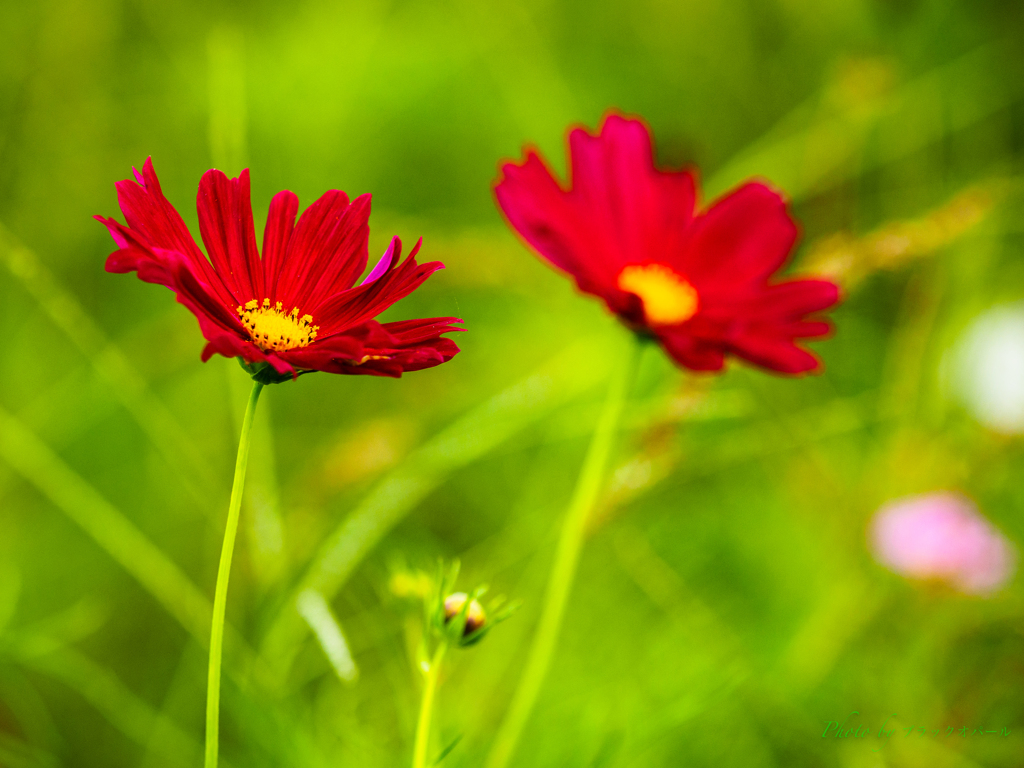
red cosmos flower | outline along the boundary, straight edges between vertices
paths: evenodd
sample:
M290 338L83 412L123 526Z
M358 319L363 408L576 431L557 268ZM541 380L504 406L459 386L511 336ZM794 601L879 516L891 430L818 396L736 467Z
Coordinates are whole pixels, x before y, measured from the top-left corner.
M799 234L780 193L759 182L747 183L697 213L694 175L688 171L664 171L654 168L650 133L642 121L610 115L596 137L579 128L570 132L571 187L563 189L534 150L528 150L522 164L506 163L494 190L500 207L515 230L550 263L573 276L580 290L600 297L631 329L654 337L679 364L695 371L721 370L727 353L771 370L791 374L815 370L820 364L815 356L796 345L795 339L825 336L832 329L828 322L806 316L833 306L839 300L838 286L823 280L772 281L773 274L784 264Z
M356 286L368 263L369 194L350 201L345 192L329 190L297 218L298 197L284 190L271 199L261 254L257 250L250 199L249 171L232 180L216 169L206 172L200 181L197 203L201 235L210 259L197 246L179 214L163 195L149 158L141 174L117 184L118 200L128 226L99 216L120 248L107 258L106 271L118 273L136 271L141 280L167 286L196 317L207 343L201 356L204 362L216 353L241 359L246 370L265 383L284 380L310 371L391 376L434 366L451 359L459 350L454 342L440 334L461 329L451 324L463 321L449 317L378 323L374 317L411 292L444 265L437 261L418 265L415 258L420 242L400 265L402 242L396 236L371 272Z

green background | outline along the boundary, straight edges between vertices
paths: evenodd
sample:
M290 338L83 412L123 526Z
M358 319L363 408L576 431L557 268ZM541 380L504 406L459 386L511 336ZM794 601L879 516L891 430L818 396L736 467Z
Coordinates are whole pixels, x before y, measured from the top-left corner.
M513 762L517 766L928 766L1024 765L1024 602L1019 578L990 600L907 582L873 563L864 536L871 513L890 497L945 488L966 491L1012 541L1024 541L1021 441L985 431L945 393L940 374L945 353L978 311L1024 297L1020 165L1024 148L1024 16L1019 2L928 0L653 0L504 4L462 2L5 2L0 11L0 766L196 766L201 759L208 618L247 377L223 357L201 364L197 323L165 289L102 271L113 242L91 215L118 215L113 185L151 155L165 192L194 230L196 184L206 168L250 169L258 232L271 195L287 187L307 206L327 189L374 193L371 254L396 233L448 267L387 313L387 319L454 314L467 321L453 362L397 380L317 374L266 390L260 408L229 602L221 753L229 766L397 766L409 764L420 688L415 656L420 610L393 592L395 574L461 558L461 584L524 600L521 610L474 648L449 654L436 715L436 751L462 737L442 765L480 766L523 666L561 518L611 371L629 339L604 309L530 254L504 225L489 192L499 163L533 142L561 170L567 125L595 126L610 107L645 117L655 134L660 164L699 166L707 201L751 176L765 176L787 192L804 233L793 268L811 269L838 231L852 243L835 337L813 345L827 365L824 376L785 380L735 364L721 377L695 376L674 368L655 347L645 351L600 507L593 519L555 662ZM343 682L293 607L297 589L313 586L327 598L351 648L359 679ZM966 195L981 211L953 235L924 241L887 260L872 233L923 220ZM379 527L344 564L348 580L326 576L334 532L349 518ZM898 727L892 738L821 738L827 724L856 712L849 724ZM963 726L1010 735L946 736Z

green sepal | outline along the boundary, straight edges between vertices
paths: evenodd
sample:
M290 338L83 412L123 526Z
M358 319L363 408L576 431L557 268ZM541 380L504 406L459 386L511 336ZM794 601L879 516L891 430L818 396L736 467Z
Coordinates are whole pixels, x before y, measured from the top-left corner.
M288 373L278 373L273 366L266 362L249 363L241 357L237 357L239 364L251 377L255 381L265 385L289 381L298 376L311 371L298 370L295 375Z
M486 634L498 624L506 620L520 608L522 603L517 600L504 605L504 598L500 596L494 600L486 611L487 617L485 624L470 635L458 638L458 647L467 648L473 646L483 639Z
M654 343L659 343L658 337L648 327L637 327L627 326L634 335L639 343L643 344Z

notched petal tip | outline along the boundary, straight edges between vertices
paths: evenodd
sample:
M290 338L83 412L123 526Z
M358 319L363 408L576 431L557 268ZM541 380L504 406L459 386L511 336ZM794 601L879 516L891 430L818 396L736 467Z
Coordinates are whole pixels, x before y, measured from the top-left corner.
M632 145L633 149L646 151L651 157L653 164L653 133L645 120L637 115L627 115L617 111L610 111L604 116L600 131L601 140L614 142L623 145Z
M412 249L409 254L409 259L414 259L420 250L423 243L423 238L421 235ZM444 268L444 265L440 262L433 262L440 265L438 268Z
M518 161L507 159L499 162L499 176L492 184L492 191L498 199L499 207L504 208L501 197L507 194L510 187L523 186L528 186L538 181L551 183L558 189L564 193L567 189L548 166L537 148L532 145L525 145L522 152L522 159Z
M94 215L93 218L105 226L111 236L120 249L128 248L130 244L126 236L122 231L122 225L113 218L104 217L100 215Z
M201 197L204 192L209 192L211 185L221 181L226 182L229 180L226 174L222 171L216 168L211 168L204 172L200 179L199 188L199 193Z
M162 196L162 191L154 167L151 156L147 156L143 164L142 178L139 180L139 184L147 191L155 192L154 193ZM137 179L139 173L133 168Z

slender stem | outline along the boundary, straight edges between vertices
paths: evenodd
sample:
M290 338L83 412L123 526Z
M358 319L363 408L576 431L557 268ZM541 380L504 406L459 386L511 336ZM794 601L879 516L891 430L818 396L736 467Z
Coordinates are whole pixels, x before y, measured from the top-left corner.
M219 712L221 667L227 592L234 546L236 537L250 443L250 437L254 414L260 393L264 385L254 381L242 425L229 506L227 521L218 570L215 594L209 654L205 755L205 768L216 768L218 762L219 740Z
M538 626L522 676L487 759L486 768L505 768L512 756L521 733L530 715L550 665L577 567L588 518L601 490L605 469L623 408L639 359L640 340L634 336L620 364L615 367L605 403L578 478L563 524Z
M442 640L435 652L427 672L419 716L412 764L413 768L427 768L427 754L430 737L430 728L433 705L442 660L447 648L447 642Z

